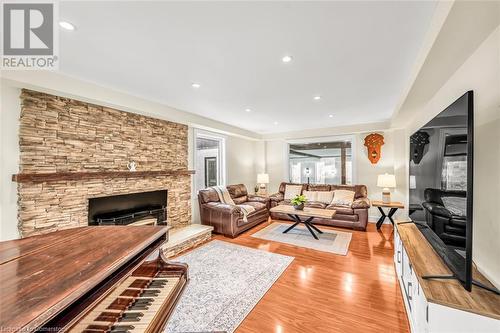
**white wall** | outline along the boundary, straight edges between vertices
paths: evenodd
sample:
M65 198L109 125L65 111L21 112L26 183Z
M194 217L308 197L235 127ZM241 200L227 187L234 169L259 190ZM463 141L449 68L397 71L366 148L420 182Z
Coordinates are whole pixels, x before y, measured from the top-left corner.
M262 163L263 157L258 149L259 142L236 137L229 137L226 142L227 154L226 152L227 175L227 184L236 184L240 183L245 184L249 193L253 194L257 178L258 168Z
M19 237L17 225L17 183L11 181L12 175L18 173L19 157L19 153L18 134L19 130L18 121L20 114L20 98L19 100L20 89L2 84L1 89L0 118L0 240L6 240L15 239Z
M266 141L265 146L266 144L266 171L269 175L270 182L268 186L268 193L272 194L277 192L280 184L283 181L288 181L287 175L288 161L286 160L287 148L288 148L287 143L284 139L276 140Z
M473 258L477 266L496 286L500 287L500 261L498 257L500 250L500 220L498 208L500 207L500 27L497 27L470 56L463 64L434 95L420 107L406 126L406 138L444 109L468 90L474 90L474 122L474 167Z
M400 131L387 130L378 132L384 136L384 144L381 149L381 156L379 160L376 164L372 164L368 158L368 154L367 149L364 145L364 138L369 134L374 132L361 133L356 135L357 146L356 147L356 160L357 170L356 183L366 185L368 189L368 197L372 200L382 200L382 188L377 186L377 181L378 175L386 173L391 174L395 174L395 151L397 144L402 136ZM400 191L401 186L400 182L405 182L397 175L396 183L397 187L391 190L391 200L396 201L405 202L406 198L405 192ZM371 207L369 211L370 220L376 220L380 215L376 207ZM403 210L399 210L394 217L399 218L405 215Z

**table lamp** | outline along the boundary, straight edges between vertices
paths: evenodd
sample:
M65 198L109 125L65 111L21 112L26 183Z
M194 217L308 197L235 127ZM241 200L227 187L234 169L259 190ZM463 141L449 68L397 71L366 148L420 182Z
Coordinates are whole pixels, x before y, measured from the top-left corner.
M269 182L269 175L265 173L262 173L257 175L257 182L259 185L259 194L264 195L267 193L266 188L266 184L270 183Z
M379 175L378 178L377 182L377 186L383 188L382 193L382 202L385 203L390 203L391 201L389 188L395 188L396 186L396 182L395 175L393 175L385 173L384 175Z

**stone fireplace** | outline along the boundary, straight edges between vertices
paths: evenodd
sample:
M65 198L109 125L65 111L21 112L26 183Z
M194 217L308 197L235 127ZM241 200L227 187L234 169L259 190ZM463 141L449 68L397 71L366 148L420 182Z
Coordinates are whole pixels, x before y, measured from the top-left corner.
M191 225L191 172L187 170L188 142L188 127L184 125L48 94L23 89L21 96L21 108L19 141L20 149L20 172L12 178L18 182L18 224L22 237L73 227L88 225L90 203L96 198L118 196L145 192L164 191L168 188L166 213L169 225L175 227ZM128 171L127 166L132 161L136 161L137 171Z

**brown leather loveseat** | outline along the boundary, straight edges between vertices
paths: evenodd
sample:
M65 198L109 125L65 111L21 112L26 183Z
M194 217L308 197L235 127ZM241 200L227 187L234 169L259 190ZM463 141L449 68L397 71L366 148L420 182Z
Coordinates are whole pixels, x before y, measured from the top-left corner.
M214 227L214 232L222 234L231 237L235 237L239 234L259 224L268 220L269 216L269 199L254 195L249 195L245 185L241 184L231 185L226 186L231 197L236 205L230 205L221 203L217 193L213 188L209 188L199 191L198 195L201 223L205 225L209 225ZM239 204L243 204L252 206L256 210L247 216L247 220L245 223L241 207L235 206Z
M284 200L284 196L286 185L302 185L302 191L325 191L348 190L355 191L354 200L351 206L337 206L314 201L306 202L305 207L311 207L329 209L335 209L336 213L333 219L324 219L318 218L314 219L314 223L326 225L351 228L357 230L365 230L368 222L368 211L370 207L370 202L367 196L367 189L365 185L340 185L318 184L298 184L282 182L279 188L279 192L270 196L270 200L271 207L283 204L290 205L290 200ZM271 212L271 219L291 220L289 216L285 214Z

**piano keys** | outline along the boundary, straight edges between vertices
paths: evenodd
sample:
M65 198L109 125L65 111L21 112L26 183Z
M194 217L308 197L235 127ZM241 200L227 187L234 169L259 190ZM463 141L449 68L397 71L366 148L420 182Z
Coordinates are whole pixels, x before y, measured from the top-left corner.
M160 249L161 245L168 237L168 228L147 226L134 227L120 226L78 228L20 240L0 243L0 297L2 304L0 311L0 330L21 331L85 332L90 333L161 332L188 281L187 265L168 262Z
M69 329L69 332L74 333L84 332L88 333L107 332L117 333L122 332L146 332L147 328L161 310L162 306L166 303L175 287L179 282L179 278L168 278L157 276L153 278L145 277L137 277L131 276L126 280L93 309L89 312L73 327Z

